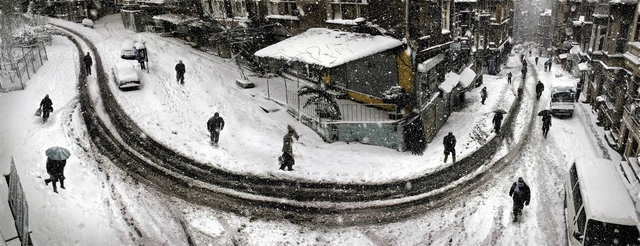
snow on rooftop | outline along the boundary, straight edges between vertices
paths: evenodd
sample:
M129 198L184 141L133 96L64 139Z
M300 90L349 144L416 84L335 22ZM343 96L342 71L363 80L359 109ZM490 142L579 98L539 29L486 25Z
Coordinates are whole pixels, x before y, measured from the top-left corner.
M636 4L637 2L637 0L611 0L610 3L613 4Z
M170 22L174 24L183 24L189 22L198 20L198 18L196 17L187 16L175 14L161 14L163 15L159 15L153 16L154 21L155 20L161 20Z
M471 68L467 67L466 67L460 75L460 77L459 81L460 85L464 87L468 87L476 76L476 74Z
M277 59L296 61L323 66L329 68L337 66L384 51L398 47L403 44L400 40L385 36L374 36L367 34L346 32L322 28L311 28L305 32L272 45L264 48L254 54L259 57L269 57Z
M577 171L583 193L582 196L585 203L590 205L584 207L592 218L600 221L628 225L635 225L637 219L633 202L628 191L624 185L612 162L606 159L588 158L577 158L576 163Z
M640 65L640 59L638 59L638 57L629 52L627 52L623 54L623 57L628 60L628 61L633 63L633 64L637 66Z
M640 49L640 42L634 41L636 42L628 42L629 47L630 46L634 46L636 49Z
M579 63L578 66L579 70L582 71L586 71L590 70L590 69L587 63L585 62L581 63Z
M454 87L458 84L458 82L460 79L460 75L457 74L453 72L450 72L445 75L445 81L439 85L439 88L445 92L446 93L450 93Z
M551 16L552 12L552 10L550 9L545 9L545 10L542 14L541 12L541 16Z

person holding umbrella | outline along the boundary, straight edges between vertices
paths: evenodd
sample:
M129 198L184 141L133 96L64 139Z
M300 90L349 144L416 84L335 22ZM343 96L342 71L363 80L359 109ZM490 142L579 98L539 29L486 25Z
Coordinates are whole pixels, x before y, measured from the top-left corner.
M61 189L65 189L64 184L64 180L65 178L63 172L66 165L66 160L70 157L71 153L67 149L60 147L56 146L50 148L45 151L47 157L46 168L49 178L44 180L46 185L52 183L54 193L58 193L56 184L59 180Z

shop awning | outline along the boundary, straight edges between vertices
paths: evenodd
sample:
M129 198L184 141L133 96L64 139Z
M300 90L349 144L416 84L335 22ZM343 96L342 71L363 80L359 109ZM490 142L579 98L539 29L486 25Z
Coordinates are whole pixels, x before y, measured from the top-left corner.
M445 75L445 81L439 85L439 89L443 90L446 93L450 93L452 90L458 83L460 79L460 75L457 74L453 72L450 72Z
M471 84L474 79L476 75L476 73L470 68L468 67L463 70L463 71L460 75L459 83L461 86L466 88L467 87Z

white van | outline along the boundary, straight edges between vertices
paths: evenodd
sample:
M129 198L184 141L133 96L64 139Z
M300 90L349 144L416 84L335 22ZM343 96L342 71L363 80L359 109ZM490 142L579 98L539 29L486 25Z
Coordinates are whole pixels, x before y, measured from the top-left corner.
M640 233L637 227L638 221L634 204L628 191L618 173L615 166L610 160L597 158L588 158L582 157L575 160L570 167L565 184L565 216L567 228L567 234L569 245L640 245Z
M576 89L576 83L569 81L553 81L551 89L551 93L550 109L555 116L563 115L567 116L572 117L574 112L574 108Z

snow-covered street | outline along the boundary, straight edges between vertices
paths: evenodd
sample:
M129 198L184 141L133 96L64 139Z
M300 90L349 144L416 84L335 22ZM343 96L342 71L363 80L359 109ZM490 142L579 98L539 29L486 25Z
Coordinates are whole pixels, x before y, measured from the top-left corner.
M8 173L10 161L14 158L29 204L31 235L36 245L382 245L564 245L567 239L562 205L564 197L563 183L569 163L578 156L619 158L618 154L602 144L602 128L595 126L595 119L588 104L576 103L576 111L572 118L554 118L548 138L542 137L540 117L520 117L514 122L516 130L512 140L506 140L495 161L509 162L499 171L485 174L478 186L451 192L457 195L438 206L392 223L338 227L315 224L295 224L284 219L274 221L217 211L169 197L135 181L93 149L80 115L76 85L80 67L74 45L65 37L54 36L53 45L46 48L50 58L29 81L25 90L0 93L0 173ZM356 143L326 143L313 131L305 127L284 110L267 113L258 105L275 103L266 99L266 79L249 77L257 86L253 89L239 89L234 81L242 76L235 63L194 49L176 39L160 37L153 33L135 33L124 29L119 15L112 15L97 21L94 29L83 29L79 24L53 19L51 23L82 31L98 48L106 70L118 61L120 45L127 38L145 41L150 53L149 72L139 70L143 83L140 90L121 91L111 82L111 88L120 104L148 136L193 159L232 172L295 179L352 183L384 182L390 180L403 180L446 167L443 161L442 139L450 130L456 134L460 159L471 153L493 136L491 118L493 110L510 106L515 99L521 65L514 54L498 76L485 76L484 85L490 90L486 105L480 104L479 87L467 94L468 107L452 115L422 156L386 148ZM577 81L555 64L551 72L543 72L544 57L536 67L532 56L528 58L530 71L526 81L522 108L540 110L549 108L549 90L544 92L539 102L535 100L534 84L540 79L548 89L553 80ZM66 166L67 187L56 194L43 181L46 175L44 150L55 145L67 147L73 153ZM524 211L523 222L511 223L511 200L507 190L518 177L523 177L532 190L532 202ZM295 144L296 164L294 172L279 171L277 162L287 125L293 125L302 137ZM215 112L219 112L226 122L218 150L210 146L205 122ZM52 97L54 110L49 122L43 125L33 113L46 93ZM5 237L15 235L8 206L0 206L0 230ZM185 85L176 84L173 68L179 59L187 65ZM275 94L284 85L272 81L269 94L276 102L282 95ZM513 85L506 85L506 74L509 70L515 74ZM6 200L7 187L0 184L0 198ZM532 132L523 131L533 119ZM88 78L96 91L94 74ZM512 144L521 140L524 144L520 146Z

